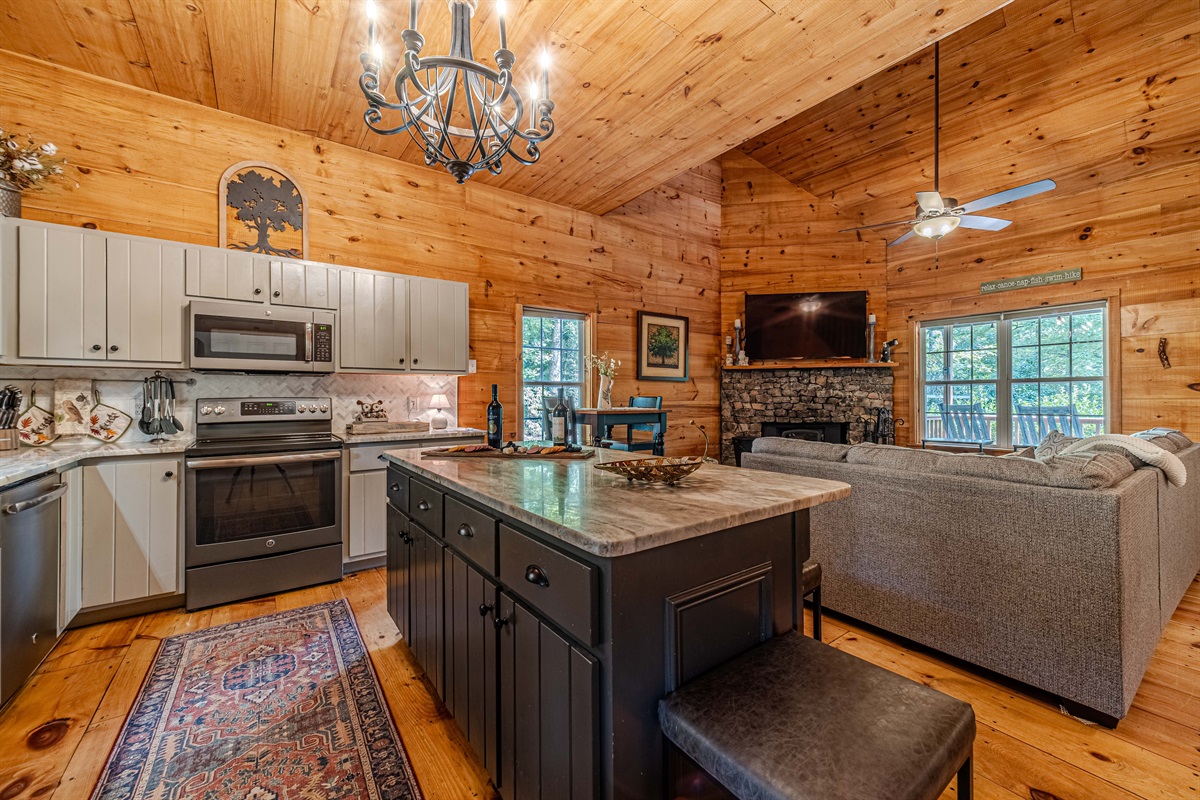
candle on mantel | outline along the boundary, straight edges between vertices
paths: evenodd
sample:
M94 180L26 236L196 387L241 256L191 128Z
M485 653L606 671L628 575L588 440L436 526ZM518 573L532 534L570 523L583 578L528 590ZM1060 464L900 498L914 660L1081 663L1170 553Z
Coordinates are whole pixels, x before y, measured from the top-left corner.
M868 315L868 323L874 325L872 324L876 324L876 315L872 313Z

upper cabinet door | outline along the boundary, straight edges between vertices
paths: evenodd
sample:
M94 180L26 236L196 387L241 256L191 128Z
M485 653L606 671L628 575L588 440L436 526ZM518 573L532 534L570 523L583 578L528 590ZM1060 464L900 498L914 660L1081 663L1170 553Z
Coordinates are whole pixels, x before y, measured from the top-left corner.
M413 371L443 373L467 373L469 353L468 285L464 283L413 277L409 282L409 347L410 367Z
M337 295L337 269L328 266L292 260L270 259L270 301L275 304L322 309L334 309L338 308Z
M55 226L18 225L18 354L20 358L81 359L104 360L107 356L105 235L80 229Z
M340 275L340 304L339 315L341 344L340 367L346 369L366 369L382 371L403 371L407 369L408 329L408 282L405 278L385 273L348 270L341 270Z
M186 270L186 295L196 297L265 302L268 294L268 264L249 252L208 248L188 247L187 251Z
M108 361L123 361L183 363L185 259L184 246L148 240L109 238L107 242L107 287Z

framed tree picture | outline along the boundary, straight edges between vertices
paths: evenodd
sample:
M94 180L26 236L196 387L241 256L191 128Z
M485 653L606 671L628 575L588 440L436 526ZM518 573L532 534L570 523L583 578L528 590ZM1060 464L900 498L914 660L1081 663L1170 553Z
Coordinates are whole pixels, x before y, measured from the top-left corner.
M637 316L638 334L638 358L637 379L642 380L685 381L688 377L688 327L689 321L687 317L639 311Z
M291 258L305 258L308 247L308 207L302 190L292 177L279 167L264 163L247 161L234 164L222 176L220 184L220 208L219 243L220 247Z

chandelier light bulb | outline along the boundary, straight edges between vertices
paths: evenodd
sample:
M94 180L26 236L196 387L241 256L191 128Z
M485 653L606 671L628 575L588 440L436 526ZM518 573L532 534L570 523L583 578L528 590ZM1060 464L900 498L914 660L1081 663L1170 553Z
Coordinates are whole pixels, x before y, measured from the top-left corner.
M547 71L551 64L551 58L547 49L543 48L540 58L539 64L543 71Z
M958 227L960 223L958 216L939 216L914 223L913 232L922 237L935 240L940 239Z
M505 0L496 0L496 12L498 16L503 17L506 13L506 5Z
M373 22L377 20L378 11L375 0L366 0L365 5L365 12L368 19Z
M371 55L377 64L382 65L383 61L383 51L381 43L375 42L371 48Z

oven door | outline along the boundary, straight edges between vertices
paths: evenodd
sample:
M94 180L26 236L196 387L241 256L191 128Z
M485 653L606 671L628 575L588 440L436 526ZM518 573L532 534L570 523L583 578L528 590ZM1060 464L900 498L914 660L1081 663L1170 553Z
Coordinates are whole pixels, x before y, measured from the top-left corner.
M190 458L186 461L186 566L191 567L271 555L341 542L341 496L342 482L340 449L248 456L222 456Z
M190 368L243 371L323 372L332 371L332 324L320 324L326 320L316 321L314 312L273 307L245 306L194 301L189 307L191 341L190 354Z

